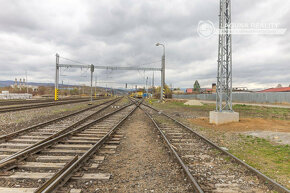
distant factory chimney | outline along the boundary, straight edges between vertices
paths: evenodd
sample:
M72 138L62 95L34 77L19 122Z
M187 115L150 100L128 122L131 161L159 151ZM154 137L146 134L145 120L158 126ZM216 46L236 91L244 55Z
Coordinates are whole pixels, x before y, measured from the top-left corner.
M15 78L15 83L13 84L17 86L17 78Z
M25 82L25 78L23 78L23 87L27 86L26 85Z

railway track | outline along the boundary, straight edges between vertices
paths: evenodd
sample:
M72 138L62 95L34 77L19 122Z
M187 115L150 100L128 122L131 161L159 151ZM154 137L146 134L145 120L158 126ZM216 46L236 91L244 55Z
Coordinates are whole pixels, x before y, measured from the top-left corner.
M116 102L121 99L116 98L118 99L108 100L104 102L100 101L100 103L84 109L69 114L64 116L59 117L54 119L25 128L5 135L0 136L0 143L7 142L13 142L14 138L15 138L20 135L20 139L15 139L15 141L19 140L20 141L30 141L31 143L39 141L37 139L33 140L29 138L31 132L38 133L38 132L46 134L45 133L46 130L51 130L51 135L68 127L72 128L80 124L88 118L89 118L98 114L102 106L103 107L108 107ZM54 128L53 130L50 128Z
M8 112L19 111L31 109L47 107L61 105L67 104L71 104L75 103L84 102L88 101L88 99L79 99L75 100L69 100L49 102L34 104L24 105L16 106L12 106L4 107L0 108L0 113L4 113ZM96 100L105 99L103 98L96 98L98 99L93 99Z
M184 170L192 184L196 192L218 192L220 193L229 192L285 192L289 193L289 190L268 177L218 146L209 140L200 135L193 130L177 120L166 114L146 104L142 104L140 107L152 121L154 125L158 130L160 134L179 163Z
M18 105L22 104L26 104L41 103L50 102L54 102L54 99L35 99L19 100L11 99L13 100L8 99L10 100L1 100L0 102L0 106ZM64 98L62 99L57 100L59 101L76 100L83 99L85 98ZM86 99L89 100L89 98Z
M226 151L220 148L207 139L201 136L190 128L166 114L146 104L141 104L142 101L133 100L129 103L121 99L114 99L92 107L87 111L76 114L67 119L63 119L48 125L16 135L0 144L0 192L11 192L15 193L22 192L85 192L83 183L91 183L95 181L107 180L111 177L111 173L104 173L98 169L99 165L105 160L106 155L114 153L122 137L122 133L118 129L129 116L139 107L143 110L150 119L187 175L196 192L289 192L289 190L272 180ZM60 130L56 127L61 124Z
M13 151L10 151L9 148L1 152L3 158L0 162L0 168L2 171L0 177L0 192L54 192L60 189L62 192L79 191L67 185L76 178L78 181L91 180L100 180L110 178L110 174L95 172L98 167L98 163L104 159L104 155L112 153L118 144L121 136L115 133L118 127L134 112L137 107L132 103L120 106L115 104L115 108L103 108L101 116L88 119L76 127L72 128L61 134L53 137L46 137L48 140L35 143L20 141L13 143L24 148ZM42 140L43 136L41 133L30 134L31 139L40 137ZM63 190L59 188L64 187Z

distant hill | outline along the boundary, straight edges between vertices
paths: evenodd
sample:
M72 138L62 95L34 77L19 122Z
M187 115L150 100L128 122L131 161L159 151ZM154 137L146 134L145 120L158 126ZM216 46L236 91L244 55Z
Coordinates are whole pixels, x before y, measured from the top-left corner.
M0 87L4 87L9 86L14 83L12 82L14 81L0 81Z
M40 83L32 82L28 82L29 85L40 86L54 86L54 83ZM4 81L0 81L0 87L6 87L14 84L14 81L8 80ZM128 92L122 89L114 89L116 92L121 93L125 93ZM65 85L64 83L64 86L76 86L74 85ZM99 87L98 85L98 88L102 88L105 89L105 87ZM109 90L111 90L111 88L106 88Z
M40 86L54 86L54 83L42 83L28 82L29 85ZM0 87L6 87L11 85L14 84L14 81L8 80L4 81L0 81Z

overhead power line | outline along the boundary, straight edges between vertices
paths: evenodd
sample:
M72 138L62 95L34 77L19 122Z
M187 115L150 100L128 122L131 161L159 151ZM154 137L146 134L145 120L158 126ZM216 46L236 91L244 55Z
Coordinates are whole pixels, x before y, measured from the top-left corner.
M59 56L61 58L72 62L82 64L87 64L79 61L78 61L66 58ZM89 64L88 63L88 65L89 65Z

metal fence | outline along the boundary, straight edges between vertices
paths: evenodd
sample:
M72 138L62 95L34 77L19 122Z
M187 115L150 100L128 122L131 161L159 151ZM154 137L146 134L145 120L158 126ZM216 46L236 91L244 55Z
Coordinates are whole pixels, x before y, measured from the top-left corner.
M233 93L233 102L237 102L254 103L290 103L290 92L268 92L266 93ZM191 99L206 100L215 101L216 99L216 94L192 94L188 95L175 95L171 96L174 98L185 99Z

